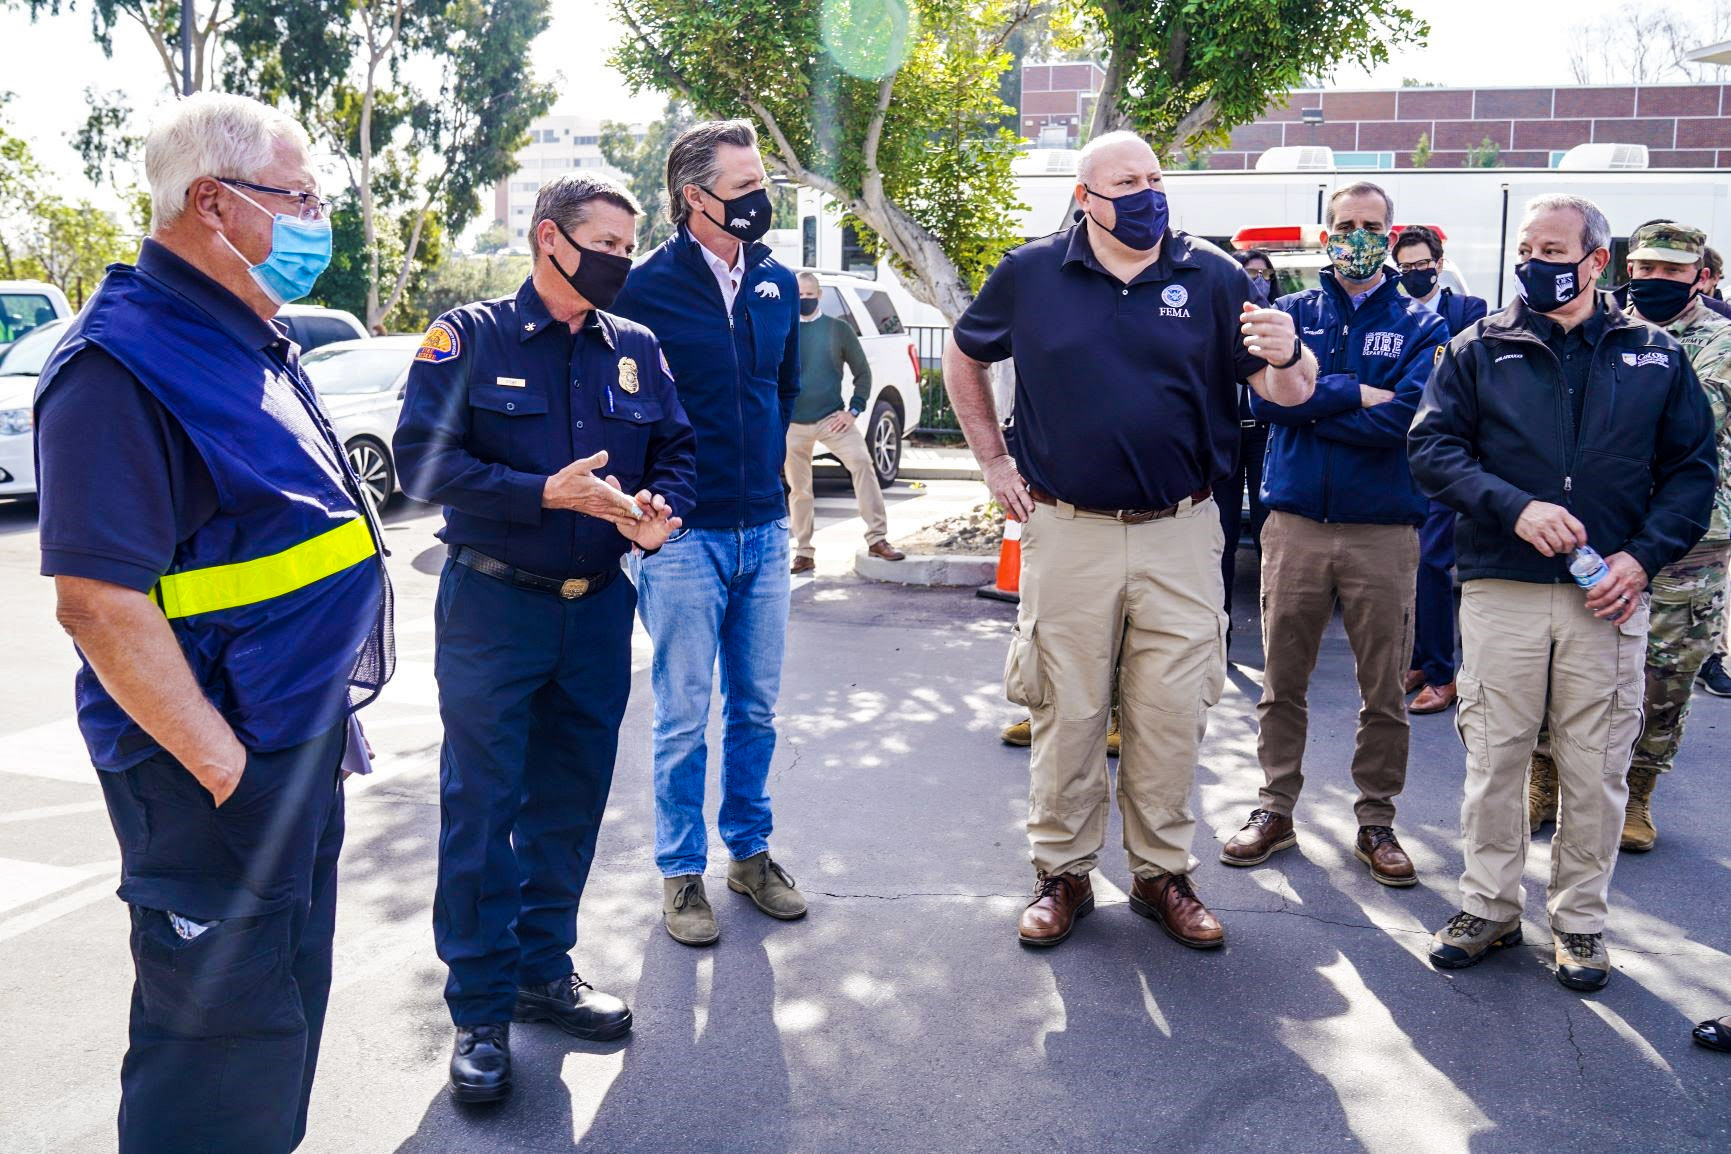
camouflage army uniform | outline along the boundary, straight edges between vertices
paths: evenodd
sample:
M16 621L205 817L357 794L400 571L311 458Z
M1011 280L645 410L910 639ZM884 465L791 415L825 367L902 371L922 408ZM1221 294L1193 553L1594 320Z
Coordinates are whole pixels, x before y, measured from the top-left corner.
M1701 542L1687 556L1656 574L1651 587L1651 627L1647 652L1645 722L1631 762L1634 769L1660 774L1671 769L1682 735L1694 678L1719 641L1725 615L1727 560L1731 552L1731 391L1731 323L1696 301L1664 328L1683 344L1712 406L1717 430L1719 481L1710 528Z

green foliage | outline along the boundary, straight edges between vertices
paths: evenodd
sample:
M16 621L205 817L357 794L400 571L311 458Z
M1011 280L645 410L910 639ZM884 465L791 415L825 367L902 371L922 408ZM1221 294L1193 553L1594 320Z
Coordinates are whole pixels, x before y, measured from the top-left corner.
M1231 128L1255 120L1273 102L1311 78L1326 77L1344 63L1368 71L1389 60L1391 50L1423 43L1430 26L1393 0L1088 0L1085 10L1111 48L1108 83L1095 124L1134 126L1163 155L1180 148L1224 145Z
M551 107L553 88L532 78L529 47L548 24L549 0L236 0L225 79L230 87L290 108L346 162L354 211L358 211L362 310L369 324L399 322L402 299L439 259L428 238L428 222L437 221L450 236L461 232L481 210L481 193L516 170L515 156L531 121Z
M97 289L109 264L135 256L138 238L88 201L70 202L47 190L58 184L36 160L28 141L13 132L5 110L12 94L0 92L0 279L40 279L55 284L77 304Z
M369 326L382 323L388 331L420 331L430 322L425 303L421 299L439 262L446 256L445 232L436 215L429 212L422 217L418 251L403 292L380 318L368 319L368 289L371 283L361 215L352 201L341 202L332 215L333 255L331 264L320 277L308 303L348 310ZM387 219L375 242L385 268L401 268L414 227L414 215L405 214Z
M665 161L674 139L697 119L688 103L675 99L669 100L661 117L649 124L641 138L634 136L630 126L616 122L603 122L599 146L607 162L623 174L629 189L645 209L645 217L639 222L638 249L647 251L672 235L673 227L668 217L665 189Z
M613 0L631 34L616 52L615 63L635 86L674 92L703 116L747 116L758 122L770 166L838 201L868 246L889 255L921 293L953 315L1015 237L1011 225L1015 199L1010 167L1018 136L1003 127L1008 109L999 92L999 79L1012 62L1004 40L1028 15L1027 6L1000 0L749 0L702 6L685 0Z
M1471 168L1497 168L1502 166L1499 145L1487 136L1482 139L1480 144L1467 151L1464 166Z
M1432 151L1428 132L1422 132L1412 154L1412 164L1414 168L1426 168L1431 161Z
M509 247L511 238L510 231L503 221L496 220L476 236L473 250L480 255L499 253Z
M453 252L430 270L424 290L416 295L416 303L428 322L449 310L470 302L514 295L530 272L530 257L521 255L471 256Z

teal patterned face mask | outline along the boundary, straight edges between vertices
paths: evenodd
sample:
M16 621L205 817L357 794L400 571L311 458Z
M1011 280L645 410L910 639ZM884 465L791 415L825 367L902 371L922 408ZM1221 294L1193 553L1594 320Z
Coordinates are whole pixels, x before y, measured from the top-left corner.
M1384 263L1391 239L1386 233L1374 233L1361 227L1345 233L1331 233L1327 239L1327 251L1335 270L1346 279L1357 282L1367 281L1374 277Z

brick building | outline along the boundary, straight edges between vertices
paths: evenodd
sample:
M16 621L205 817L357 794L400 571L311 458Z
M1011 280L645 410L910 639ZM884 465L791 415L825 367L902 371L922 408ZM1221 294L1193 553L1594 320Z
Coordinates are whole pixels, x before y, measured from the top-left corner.
M1462 167L1470 150L1487 138L1497 145L1503 167L1549 168L1570 148L1587 142L1646 145L1651 167L1731 168L1731 84L1673 84L1669 85L1517 88L1408 88L1370 91L1298 90L1254 122L1234 129L1229 146L1208 156L1211 168L1250 169L1263 151L1276 146L1311 145L1333 148L1338 168L1407 168L1421 135L1429 135L1430 167ZM1323 124L1303 124L1303 110L1321 108Z
M1104 71L1094 62L1022 64L1020 105L1021 131L1023 136L1045 148L1077 148L1092 118L1095 100L1104 80Z

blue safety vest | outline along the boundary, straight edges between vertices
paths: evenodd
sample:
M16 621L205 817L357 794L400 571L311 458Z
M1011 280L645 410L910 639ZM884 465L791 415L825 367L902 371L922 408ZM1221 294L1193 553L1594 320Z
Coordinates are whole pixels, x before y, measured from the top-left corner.
M244 346L196 304L142 270L116 264L48 362L36 390L38 404L60 370L87 344L102 348L131 372L182 426L212 475L219 505L215 514L178 547L171 567L151 594L162 608L202 689L249 750L272 751L309 741L343 720L350 708L371 699L389 676L392 658L382 543L309 381L265 351ZM123 770L160 749L109 696L86 662L77 678L78 722L98 769Z

